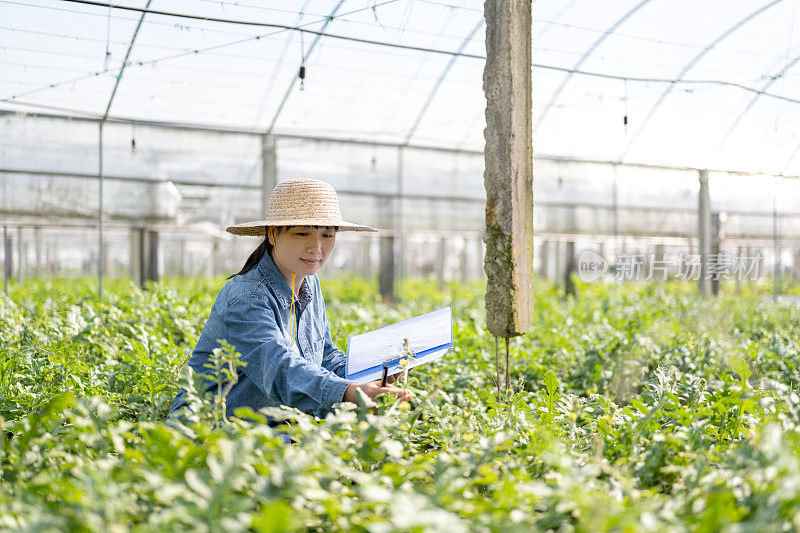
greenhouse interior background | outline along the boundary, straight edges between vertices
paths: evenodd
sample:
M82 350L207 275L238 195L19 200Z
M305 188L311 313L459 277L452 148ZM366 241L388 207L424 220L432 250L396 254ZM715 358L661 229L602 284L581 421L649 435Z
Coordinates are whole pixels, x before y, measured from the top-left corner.
M345 217L380 229L378 234L341 234L326 276L347 272L382 277L382 291L397 278L428 276L444 281L483 277L485 191L483 187L485 26L482 3L472 0L316 0L264 2L129 0L113 2L37 0L0 1L0 165L4 284L31 277L88 275L146 280L166 276L227 276L237 271L259 240L226 234L227 225L263 218L268 190L284 179L313 176L336 187ZM581 257L602 257L604 279L633 279L632 264L639 268L638 279L686 278L700 243L699 216L706 182L712 251L727 274L741 267L737 283L770 283L777 294L800 277L800 1L540 0L533 4L534 236L536 273L559 282L581 265Z

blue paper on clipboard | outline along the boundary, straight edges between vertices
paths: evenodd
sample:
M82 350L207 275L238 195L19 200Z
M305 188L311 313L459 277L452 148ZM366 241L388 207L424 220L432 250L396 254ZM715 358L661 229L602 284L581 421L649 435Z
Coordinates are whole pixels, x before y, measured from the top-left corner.
M408 338L410 349L415 355L407 368L412 368L441 357L453 346L452 325L452 308L449 307L421 315L362 334L349 337L347 347L346 378L360 383L381 379L384 365L388 366L388 374L392 375L404 370L399 361L406 357L404 342Z

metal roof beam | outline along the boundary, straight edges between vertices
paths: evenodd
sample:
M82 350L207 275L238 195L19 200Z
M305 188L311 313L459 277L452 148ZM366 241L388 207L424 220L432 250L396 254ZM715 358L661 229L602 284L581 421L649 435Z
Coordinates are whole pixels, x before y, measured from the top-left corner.
M774 0L769 3L756 10L736 23L716 38L693 58L679 73L676 78L661 94L656 102L652 107L626 147L620 158L621 161L626 157L632 147L639 138L657 110L674 88L676 83L682 80L683 76L687 73L704 57L719 44L736 31L772 7L784 0Z
M627 12L604 32L581 57L575 64L572 70L578 70L583 64L606 39L611 35L626 21L643 7L652 0L643 0L638 4ZM539 125L543 122L547 115L574 74L570 71L553 94L540 115L534 122L533 131L535 132Z
M102 119L103 123L107 119L116 94L125 70L126 69L131 52L147 12L143 10L131 39L124 59L120 70L116 78L115 84L111 94ZM144 9L147 10L153 0L148 0Z
M767 90L777 81L783 77L787 72L800 62L800 56L797 56L789 62L776 74L771 76L768 82L761 88L760 92L754 95L742 112L738 115L721 140L716 149L717 151L725 144L732 133L736 128L744 117L764 93Z
M271 134L279 117L282 112L295 85L298 76L293 76L289 85L266 131L266 134ZM336 14L344 2L344 0L339 0L339 1L329 15L322 27L319 33L317 33L307 53L303 59L311 54L321 38L322 34L327 27L334 19Z
M453 55L443 70L432 89L429 95L404 139L404 145L408 144L415 133L417 129L444 80L454 65L460 55L481 27L485 24L483 16L478 23L467 36L462 43L458 50L458 55Z

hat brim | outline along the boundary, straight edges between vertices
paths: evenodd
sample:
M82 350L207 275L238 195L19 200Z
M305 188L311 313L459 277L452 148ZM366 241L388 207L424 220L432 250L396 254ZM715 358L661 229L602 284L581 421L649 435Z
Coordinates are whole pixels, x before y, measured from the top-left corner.
M369 226L356 224L342 220L336 221L313 219L288 219L286 220L260 221L247 222L230 226L225 230L233 235L248 236L264 236L266 233L266 228L272 226L332 226L337 227L339 231L375 232L379 231Z

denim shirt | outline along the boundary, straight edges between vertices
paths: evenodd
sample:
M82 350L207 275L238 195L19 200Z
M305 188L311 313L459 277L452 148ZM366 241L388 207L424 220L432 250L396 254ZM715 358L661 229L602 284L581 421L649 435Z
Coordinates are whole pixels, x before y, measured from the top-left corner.
M352 382L345 379L345 355L333 344L319 281L316 275L306 276L300 288L300 298L295 300L297 313L297 342L293 343L290 334L290 307L293 296L290 286L268 253L265 253L258 265L246 273L237 275L225 284L218 295L188 364L196 373L210 373L209 369L203 368L213 349L219 346L217 339L224 339L233 346L247 366L239 368L238 380L226 398L228 417L237 407L248 406L255 411L268 406L288 405L315 416L324 417L334 404L342 402L345 390ZM170 414L185 403L183 388L175 398ZM209 390L216 388L216 384L211 384Z

